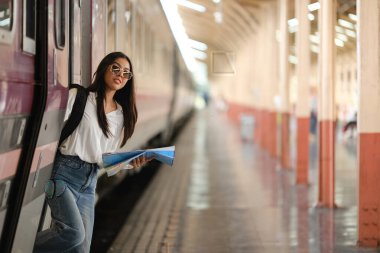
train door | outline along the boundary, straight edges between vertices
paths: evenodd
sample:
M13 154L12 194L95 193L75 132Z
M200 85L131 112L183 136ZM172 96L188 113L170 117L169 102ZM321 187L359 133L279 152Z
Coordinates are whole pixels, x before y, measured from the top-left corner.
M22 54L21 45L14 42L21 40L21 12L19 6L22 2L14 0L0 1L0 57L5 60L0 61L0 143L0 233L3 239L8 233L7 226L4 226L12 201L9 197L9 192L15 175L18 168L18 163L21 159L22 148L26 146L22 137L24 135L25 127L30 121L32 108L34 80L34 59L32 55ZM34 31L32 28L29 32Z
M15 13L12 23L13 29L22 31L20 38L13 40L10 44L11 55L16 55L9 66L8 73L18 74L14 83L7 81L7 87L15 90L5 95L5 99L0 101L5 103L6 108L13 106L12 101L16 100L22 105L26 100L26 105L17 107L21 108L19 114L10 117L25 119L25 123L15 127L20 142L14 152L18 154L17 158L8 152L4 156L17 165L3 181L7 182L3 188L3 202L8 186L9 192L2 214L3 229L1 235L0 252L32 252L35 238L39 225L40 218L44 205L44 195L43 190L44 184L50 175L67 102L68 70L68 46L66 42L68 31L67 23L68 19L67 0L16 0L10 1ZM7 171L7 166L0 162L0 170ZM0 53L4 52L0 45Z
M92 81L92 76L96 69L98 65L104 56L105 52L105 45L106 39L105 35L106 27L106 8L107 6L105 0L93 0L89 1L82 1L81 6L81 59L82 63L81 68L81 84L86 87L90 85Z

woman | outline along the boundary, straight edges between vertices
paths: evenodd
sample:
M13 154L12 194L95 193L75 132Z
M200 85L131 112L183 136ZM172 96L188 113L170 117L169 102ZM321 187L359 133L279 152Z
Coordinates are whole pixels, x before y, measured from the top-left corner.
M115 52L107 55L100 63L94 75L94 81L88 88L89 93L86 104L84 114L79 125L71 135L59 147L54 164L51 178L45 186L47 201L51 209L52 219L52 227L39 233L35 243L34 252L89 252L94 222L95 192L97 177L97 173L101 160L102 153L113 152L119 147L124 146L133 133L137 118L133 72L131 61L126 55L120 52ZM65 117L65 121L71 113L77 90L72 88L69 92L68 108ZM144 158L134 159L132 166L139 167L148 161Z

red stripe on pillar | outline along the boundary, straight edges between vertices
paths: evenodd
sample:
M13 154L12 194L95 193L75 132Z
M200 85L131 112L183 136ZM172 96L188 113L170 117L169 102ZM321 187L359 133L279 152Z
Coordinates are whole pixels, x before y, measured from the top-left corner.
M257 125L258 112L259 110L249 106L232 103L229 103L228 116L236 125L240 126L241 122L241 116L244 115L249 115L254 117L256 122L254 122L254 129L252 129L253 133L254 141L258 140L257 139L257 134L258 130L256 126Z
M264 148L265 138L265 111L263 109L259 109L261 110L258 110L258 125L257 123L258 129L258 142L257 142L261 148Z
M253 135L254 137L254 141L262 148L269 152L273 157L277 157L277 113L272 111L268 111L264 109L256 109L252 107L247 106L234 103L229 103L228 117L232 120L235 124L240 125L240 118L243 114L250 115L254 116L255 119L254 124L254 131Z
M283 168L289 169L290 167L290 144L289 139L290 133L289 124L290 114L288 113L282 113L281 122L282 122L281 135L281 163Z
M277 124L276 117L277 113L272 111L269 113L270 130L270 135L269 152L273 157L277 157Z
M245 109L236 104L230 103L228 109L228 115L229 117L233 122L238 123L239 121L239 116L244 110Z
M260 123L261 125L260 118L260 109L256 109L255 112L255 125L254 130L255 128L254 133L254 142L258 144L260 143L260 133L261 135L260 128L261 128Z
M296 183L299 184L308 184L308 180L309 150L309 136L310 120L307 116L306 118L298 118L297 121L297 152L296 175Z
M380 133L360 133L358 141L359 184L359 205L358 209L359 213L358 222L359 226L358 231L358 244L362 246L376 247L380 246L380 229L379 225L380 215L380 201L379 197L380 187Z
M263 110L263 132L264 130L263 137L263 146L264 150L269 151L269 139L271 134L272 134L270 130L269 117L268 118L269 112L267 110Z
M319 122L319 186L319 190L318 205L320 206L332 208L335 207L335 124L333 120L324 120Z
M243 114L252 115L252 116L256 114L256 109L255 109L252 107L237 104L233 103L229 103L228 114L228 115L235 123L239 123L240 121L240 116Z

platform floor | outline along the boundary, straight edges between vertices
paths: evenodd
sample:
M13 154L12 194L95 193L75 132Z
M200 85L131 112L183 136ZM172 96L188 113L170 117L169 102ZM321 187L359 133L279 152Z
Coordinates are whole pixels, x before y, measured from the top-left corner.
M295 186L294 170L283 170L276 161L254 143L241 141L239 128L228 120L225 114L210 107L195 114L176 141L176 155L174 167L163 166L160 170L128 219L109 251L113 252L214 253L285 253L289 252L302 253L329 253L380 252L376 249L358 248L356 244L357 233L356 158L354 149L355 145L346 140L345 144L339 140L337 145L336 192L337 209L316 208L318 178L315 141L311 146L310 186Z

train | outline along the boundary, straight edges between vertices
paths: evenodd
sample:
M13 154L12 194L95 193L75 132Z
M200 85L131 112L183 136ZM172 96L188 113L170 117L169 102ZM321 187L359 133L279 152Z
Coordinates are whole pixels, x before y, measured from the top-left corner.
M170 137L176 125L191 114L196 94L195 83L183 60L161 6L159 0L85 0L6 0L0 2L0 195L0 252L32 252L36 234L50 225L49 211L45 201L44 186L50 176L66 109L70 83L76 83L87 87L92 82L92 75L101 59L108 53L114 51L122 51L130 57L134 66L136 85L137 105L139 116L133 136L127 143L124 150L131 150L153 145L164 145ZM128 174L122 173L109 182L117 182ZM99 178L105 177L105 173L99 172Z

